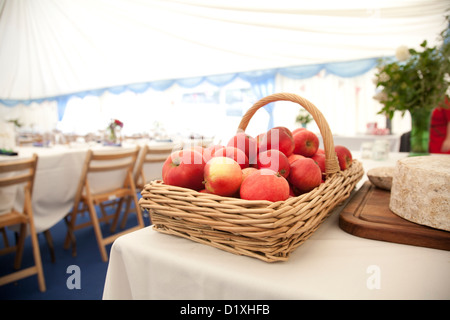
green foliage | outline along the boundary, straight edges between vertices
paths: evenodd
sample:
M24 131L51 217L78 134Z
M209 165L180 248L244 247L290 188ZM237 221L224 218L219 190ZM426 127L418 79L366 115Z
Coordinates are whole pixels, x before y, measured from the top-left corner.
M302 124L307 124L313 120L312 116L304 109L300 109L299 113L296 118L296 122Z
M12 123L16 126L15 127L19 128L23 125L19 122L19 119L10 119L12 120L8 120L8 122Z
M441 33L442 43L440 47L427 47L427 40L421 43L421 51L410 49L402 55L403 61L399 60L399 54L397 54L397 61L380 60L378 68L379 72L376 75L376 86L381 90L374 98L380 101L384 105L379 113L384 114L392 118L396 110L402 112L402 116L406 111L410 111L417 108L425 108L431 111L445 100L447 90L450 84L450 31L447 29ZM447 19L450 22L449 16Z

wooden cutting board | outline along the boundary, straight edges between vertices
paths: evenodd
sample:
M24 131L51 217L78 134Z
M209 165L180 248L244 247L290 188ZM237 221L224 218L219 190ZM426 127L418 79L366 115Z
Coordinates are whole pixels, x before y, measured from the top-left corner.
M351 199L341 212L339 218L339 224L341 229L353 235L365 238L424 247L446 250L450 250L450 232L421 225L411 222L396 215L389 208L390 192L376 187L368 180Z

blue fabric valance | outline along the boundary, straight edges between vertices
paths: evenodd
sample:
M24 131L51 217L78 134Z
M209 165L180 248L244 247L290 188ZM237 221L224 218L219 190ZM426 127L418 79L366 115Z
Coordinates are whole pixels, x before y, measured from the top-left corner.
M28 105L32 103L41 103L45 101L57 101L58 105L59 119L62 119L68 100L73 97L77 97L82 98L89 95L98 96L102 95L107 91L114 94L120 94L128 90L137 93L142 93L150 89L161 91L167 90L175 84L185 88L193 88L205 82L212 84L219 87L224 86L239 78L250 83L253 89L257 95L273 93L275 78L277 74L290 78L299 79L306 79L314 76L324 69L327 73L342 77L353 77L361 75L369 71L377 65L377 58L364 59L352 61L298 66L246 72L179 79L154 81L150 82L130 84L90 90L53 97L23 100L9 99L0 99L0 103L8 107L13 107L19 104ZM270 114L272 108L270 105L265 108Z

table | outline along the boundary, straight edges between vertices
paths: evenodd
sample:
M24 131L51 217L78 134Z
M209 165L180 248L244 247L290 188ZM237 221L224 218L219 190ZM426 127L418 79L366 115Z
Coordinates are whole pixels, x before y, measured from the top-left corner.
M118 238L112 246L103 295L103 299L157 299L170 300L181 299L186 300L231 299L260 300L283 299L287 300L308 299L450 299L450 253L446 251L359 238L341 230L338 225L340 206L333 213L311 237L293 252L289 261L285 262L268 263L249 257L236 255L182 238L159 233L153 230L151 226ZM380 162L369 159L362 159L365 171L377 166L394 165L396 160L407 156L407 154L391 153L387 161ZM361 181L356 188L360 187L365 181Z
M15 159L31 157L34 152L38 155L38 162L32 196L32 205L36 230L39 233L49 229L65 217L72 208L80 177L87 152L90 149L97 151L101 150L107 152L111 150L136 148L136 144L131 143L125 144L121 147L109 146L105 146L95 143L77 143L69 146L65 145L57 145L51 148L41 147L19 147L14 150L18 150L18 156L0 156L0 161L6 161ZM16 210L21 210L23 199L23 191L19 190L12 194L7 194L9 200L15 202ZM158 178L160 174L160 169L156 163L152 169L157 171L145 174L149 179ZM0 193L0 211L10 205L5 203L4 197ZM109 179L100 180L100 186L108 186ZM166 143L150 142L146 141L145 143L160 146L168 144Z
M378 140L384 140L389 142L389 148L390 152L398 152L400 148L400 135L376 135L360 134L350 136L342 135L333 135L334 145L341 145L345 146L353 151L360 151L363 143L373 143ZM320 134L319 139L322 149L323 147L323 140Z

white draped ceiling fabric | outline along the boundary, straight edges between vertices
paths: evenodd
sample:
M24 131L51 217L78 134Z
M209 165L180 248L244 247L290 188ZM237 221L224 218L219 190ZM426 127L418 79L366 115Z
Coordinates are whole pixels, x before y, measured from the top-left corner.
M425 39L431 44L437 44L439 34L446 26L445 15L450 7L449 0L347 0L337 1L325 0L307 1L285 0L27 0L0 0L0 103L9 107L57 100L61 119L68 99L90 95L100 96L106 92L121 93L125 91L144 92L149 89L165 90L176 84L186 87L194 87L205 82L218 86L225 85L238 78L249 81L256 92L267 92L267 87L273 87L276 75L296 79L305 79L316 75L321 70L342 77L356 77L374 68L378 57L393 56L397 47L403 45L416 48Z

